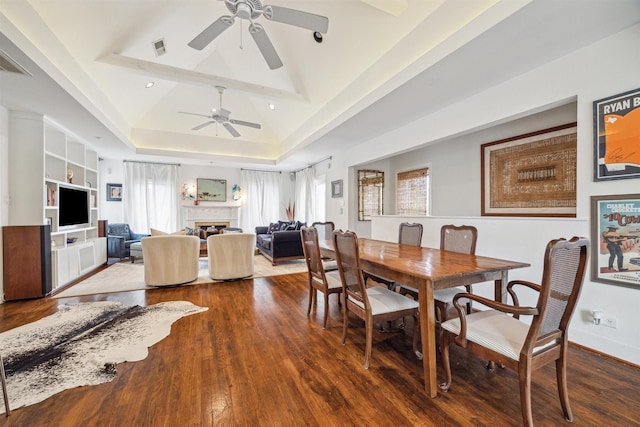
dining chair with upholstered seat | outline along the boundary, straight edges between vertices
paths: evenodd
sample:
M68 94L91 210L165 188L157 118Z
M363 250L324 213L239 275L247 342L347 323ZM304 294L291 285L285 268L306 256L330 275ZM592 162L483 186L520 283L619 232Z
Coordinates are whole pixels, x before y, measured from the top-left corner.
M318 237L318 241L331 240L333 239L333 233L335 229L334 223L330 221L325 221L321 222L313 222L311 226L316 228ZM323 267L326 272L333 271L337 271L338 267L336 261L330 258L323 258Z
M446 381L439 386L444 391L449 391L452 380L450 362L449 345L454 342L472 353L499 363L518 372L519 377L521 410L524 426L532 426L531 393L532 372L550 362L555 361L558 394L565 420L572 421L567 388L568 327L581 289L587 264L589 241L585 238L574 237L570 240L560 239L549 241L545 251L543 272L540 284L517 280L508 283L507 290L513 301L513 306L468 293L457 294L453 301L459 316L442 323L441 348L442 361ZM538 295L535 306L521 307L514 289L518 285L537 291ZM460 302L464 297L486 305L490 309L469 314ZM519 316L533 316L530 324L521 321Z
M324 268L319 246L319 230L313 227L301 227L301 234L303 251L308 270L309 292L309 298L307 316L311 313L312 306L317 304L317 291L322 292L324 297L324 311L323 328L326 329L328 323L329 307L329 296L332 294L338 294L338 300L343 290L338 270L327 272Z
M415 246L421 246L423 230L423 225L419 223L402 222L399 226L399 230L398 243ZM363 275L366 284L367 280L371 279L379 283L385 284L389 289L394 290L400 285L390 279L372 274L365 271Z
M413 350L416 356L419 332L418 303L414 300L403 296L384 287L376 286L366 288L364 281L358 249L358 239L355 233L348 231L334 231L334 246L343 288L343 329L342 344L346 343L349 313L353 313L365 322L365 331L366 337L364 368L368 369L372 347L373 337L373 324L377 321L389 321L409 316L414 316Z
M7 387L5 371L4 367L4 363L1 353L0 356L0 379L2 387L3 397L5 408L5 412L6 416L10 416L10 407L9 403Z
M465 225L460 226L450 225L442 225L440 232L440 250L450 251L468 254L475 254L478 233L476 227ZM452 302L454 297L457 293L464 292L472 293L472 285L434 290L434 297L436 317L436 322L439 323L448 320L448 314L453 307ZM410 295L418 300L418 290L412 287L406 285L402 285L399 290L401 294ZM471 313L471 301L467 301L467 314Z

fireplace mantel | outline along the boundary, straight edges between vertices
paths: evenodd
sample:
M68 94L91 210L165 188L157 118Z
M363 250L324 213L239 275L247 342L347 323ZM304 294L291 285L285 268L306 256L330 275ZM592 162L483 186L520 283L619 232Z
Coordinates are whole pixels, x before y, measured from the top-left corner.
M215 222L229 222L230 227L238 227L239 217L238 219L239 210L239 206L211 206L209 205L187 206L182 205L185 226L194 228L196 222L204 222L208 221Z

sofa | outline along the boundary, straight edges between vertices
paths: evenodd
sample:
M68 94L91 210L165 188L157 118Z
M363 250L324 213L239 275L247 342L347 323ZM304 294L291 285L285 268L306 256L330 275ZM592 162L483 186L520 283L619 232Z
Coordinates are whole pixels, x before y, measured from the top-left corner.
M130 245L136 242L140 242L143 237L148 237L150 234L142 234L133 232L127 223L114 223L112 224L108 224L107 235L107 255L111 258L126 258L130 257Z
M279 221L268 226L259 226L255 228L256 240L256 248L261 254L271 261L274 266L281 261L297 259L303 259L304 257L300 232L300 227L307 225L299 221Z

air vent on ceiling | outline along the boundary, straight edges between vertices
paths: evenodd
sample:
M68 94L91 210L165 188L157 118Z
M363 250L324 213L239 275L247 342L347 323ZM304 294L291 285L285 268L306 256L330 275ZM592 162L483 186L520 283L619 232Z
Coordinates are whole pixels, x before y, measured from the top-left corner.
M0 71L4 71L16 73L31 76L31 74L23 67L10 57L7 53L0 49Z
M153 45L156 57L163 56L166 52L166 46L163 38L158 40L152 43Z

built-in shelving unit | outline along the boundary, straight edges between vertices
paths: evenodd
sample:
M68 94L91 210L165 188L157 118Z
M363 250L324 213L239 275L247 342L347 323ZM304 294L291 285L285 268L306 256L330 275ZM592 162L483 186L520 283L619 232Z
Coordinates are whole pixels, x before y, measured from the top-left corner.
M53 290L69 283L106 262L106 238L98 236L98 155L94 149L71 132L40 115L20 112L10 112L9 175L9 225L50 225L50 248ZM70 225L61 225L59 197L61 187L87 192L88 198L88 217L86 222Z

